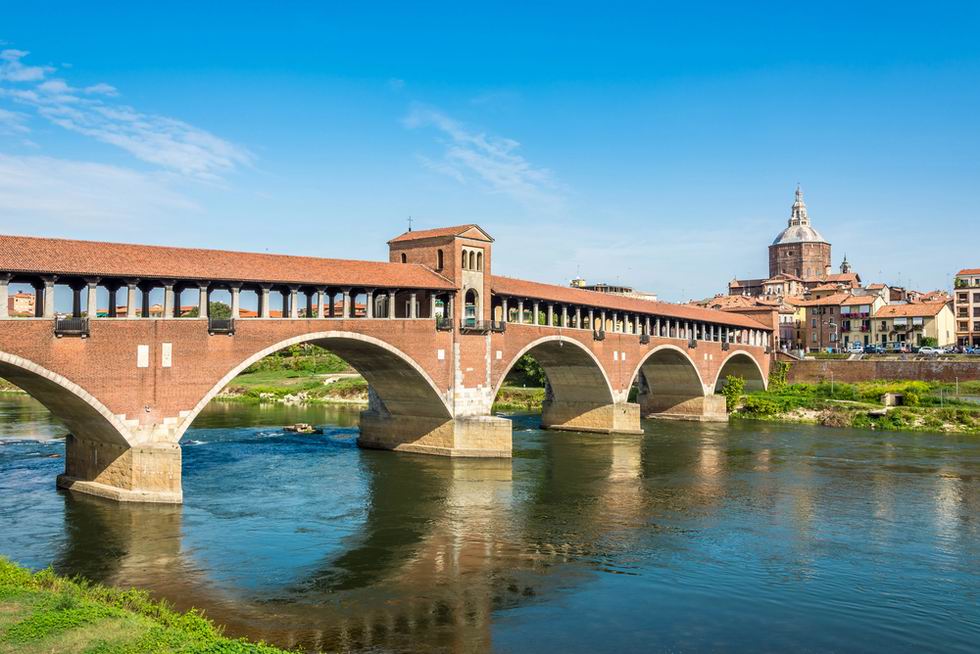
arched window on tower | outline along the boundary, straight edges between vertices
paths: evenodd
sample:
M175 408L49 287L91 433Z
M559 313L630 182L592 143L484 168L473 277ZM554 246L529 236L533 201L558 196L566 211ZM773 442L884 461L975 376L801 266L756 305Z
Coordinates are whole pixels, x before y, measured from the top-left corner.
M407 256L405 253L401 253L400 258L401 263L407 263Z
M442 248L437 251L437 270L442 270L444 267L444 254Z
M464 250L462 253L462 269L466 270L468 267L468 253Z
M473 250L469 254L469 270L476 270L476 254Z
M483 270L483 252L481 251L477 253L476 268L476 270L481 271Z

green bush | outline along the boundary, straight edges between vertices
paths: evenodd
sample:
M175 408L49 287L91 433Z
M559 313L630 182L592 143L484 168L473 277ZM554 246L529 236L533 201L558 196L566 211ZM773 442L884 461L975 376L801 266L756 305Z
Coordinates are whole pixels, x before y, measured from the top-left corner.
M721 393L726 397L726 408L729 413L734 412L738 405L744 392L745 384L744 378L738 376L728 375Z
M758 418L771 418L776 416L782 412L779 404L771 399L758 395L751 395L746 397L742 405L741 412L749 417Z

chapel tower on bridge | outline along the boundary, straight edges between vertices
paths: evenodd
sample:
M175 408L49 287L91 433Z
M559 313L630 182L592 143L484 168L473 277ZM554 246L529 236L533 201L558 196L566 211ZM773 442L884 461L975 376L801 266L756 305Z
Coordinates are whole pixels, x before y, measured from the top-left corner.
M780 232L769 247L769 278L782 274L792 275L804 279L820 276L828 272L831 264L831 245L811 226L801 187L797 187L787 228Z

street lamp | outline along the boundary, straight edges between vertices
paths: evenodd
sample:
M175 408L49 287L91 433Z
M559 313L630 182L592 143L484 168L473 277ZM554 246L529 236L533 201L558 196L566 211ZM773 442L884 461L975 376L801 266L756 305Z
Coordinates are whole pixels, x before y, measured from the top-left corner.
M832 327L834 331L831 340L832 343L836 343L839 342L839 335L838 331L839 327L837 323L833 321L826 321L823 323Z

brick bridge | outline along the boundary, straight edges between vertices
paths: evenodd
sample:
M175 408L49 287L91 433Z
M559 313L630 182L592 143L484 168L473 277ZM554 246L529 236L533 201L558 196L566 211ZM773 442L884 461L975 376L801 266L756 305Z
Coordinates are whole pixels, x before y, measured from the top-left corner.
M404 233L389 242L390 262L372 262L7 236L0 237L0 375L26 390L69 427L65 470L58 485L119 500L181 502L180 437L207 403L251 363L293 344L315 343L341 356L370 383L370 406L360 415L360 446L454 456L509 457L511 452L511 421L491 414L493 400L509 370L523 354L531 354L543 367L550 383L541 421L544 428L582 431L640 433L640 416L706 420L727 420L723 398L715 394L729 373L744 377L749 388L766 385L772 329L746 316L491 275L492 239L476 225ZM34 293L35 317L18 318L9 314L11 290L20 287ZM207 317L211 301L227 301L232 318ZM637 403L627 401L634 383L638 388ZM181 303L190 294L191 308Z

